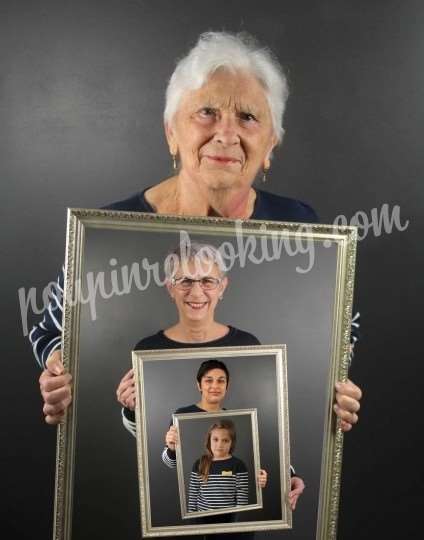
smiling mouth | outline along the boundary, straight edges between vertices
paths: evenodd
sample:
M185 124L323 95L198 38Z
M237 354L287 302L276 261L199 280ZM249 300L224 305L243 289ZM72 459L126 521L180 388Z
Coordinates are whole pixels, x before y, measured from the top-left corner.
M196 302L186 302L187 305L191 308L195 310L199 310L206 306L207 304L207 302L200 302L202 303Z
M214 156L206 155L205 157L208 159L213 161L217 163L227 164L240 163L240 159L224 156Z

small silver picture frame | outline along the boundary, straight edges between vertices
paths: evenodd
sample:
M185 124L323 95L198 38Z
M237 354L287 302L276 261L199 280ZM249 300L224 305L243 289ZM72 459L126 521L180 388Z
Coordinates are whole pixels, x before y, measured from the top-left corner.
M259 509L263 508L262 490L259 486L257 478L261 469L257 414L257 409L238 409L207 413L173 414L174 426L178 429L179 443L176 448L177 468L182 519L190 519L195 517L210 516ZM187 458L183 459L190 449L190 444L185 433L187 424L191 427L195 426L198 434L204 434L204 426L210 425L222 420L229 420L236 426L237 440L237 449L239 449L240 429L237 420L243 420L245 425L243 434L247 439L244 450L250 457L247 468L254 471L249 476L248 489L253 483L254 489L249 491L254 491L254 501L250 502L251 495L249 494L248 501L242 505L236 505L220 509L194 511L189 509L189 498L190 488L187 484L186 478L190 475L191 468L187 467ZM239 456L239 450L234 451Z

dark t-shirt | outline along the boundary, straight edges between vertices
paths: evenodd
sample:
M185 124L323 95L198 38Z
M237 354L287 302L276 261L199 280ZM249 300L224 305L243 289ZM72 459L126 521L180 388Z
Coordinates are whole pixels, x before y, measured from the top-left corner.
M196 348L214 346L220 347L229 346L240 346L259 345L260 343L258 339L251 333L229 326L229 332L224 336L214 340L206 342L181 342L173 340L166 336L163 330L161 330L155 334L141 339L134 348L134 350L174 349L183 348Z

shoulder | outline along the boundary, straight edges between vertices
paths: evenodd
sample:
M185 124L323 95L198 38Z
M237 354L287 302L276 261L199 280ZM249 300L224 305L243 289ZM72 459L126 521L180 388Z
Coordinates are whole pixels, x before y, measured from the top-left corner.
M179 408L175 411L175 414L180 414L189 413L200 412L201 410L197 405L193 404Z
M148 204L144 196L145 189L144 191L136 193L125 199L105 205L102 209L121 211L146 212L150 213L154 211L152 207Z
M234 456L232 456L233 464L233 470L237 473L242 473L247 472L247 468L244 462L240 459Z
M201 409L195 404L192 404L187 406L181 407L179 408L174 411L174 414L182 414L193 413L206 412ZM174 425L171 417L170 426Z
M252 345L259 345L260 343L257 337L250 333L246 331L230 326L230 331L228 335L228 340L234 342L234 345L240 346L247 345L245 346Z
M159 349L163 348L164 339L162 330L161 330L155 334L143 338L135 344L134 350L142 350Z
M271 220L297 222L312 223L318 222L318 216L312 207L305 203L298 200L274 194L260 190L256 190L257 197L254 210L251 219Z

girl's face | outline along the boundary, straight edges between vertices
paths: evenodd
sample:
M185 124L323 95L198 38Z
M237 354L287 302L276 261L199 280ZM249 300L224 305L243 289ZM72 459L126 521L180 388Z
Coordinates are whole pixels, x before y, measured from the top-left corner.
M213 429L210 435L210 443L211 451L215 460L226 459L231 457L230 451L232 443L232 439L228 430L223 428L217 428Z

